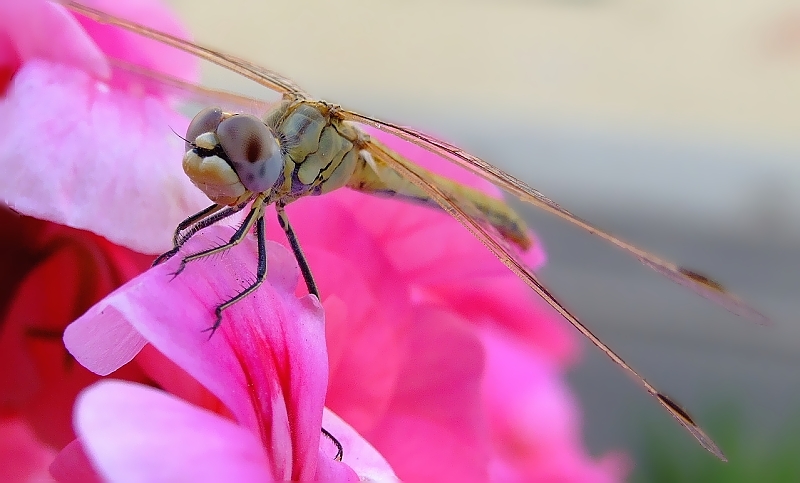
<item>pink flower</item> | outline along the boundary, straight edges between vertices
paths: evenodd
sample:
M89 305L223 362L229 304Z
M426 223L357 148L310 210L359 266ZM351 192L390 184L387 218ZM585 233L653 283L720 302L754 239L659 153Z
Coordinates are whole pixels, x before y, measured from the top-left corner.
M166 127L184 132L189 121L174 111L169 93L152 83L111 68L105 53L191 80L197 76L196 60L186 54L176 53L162 45L88 20L79 21L61 6L40 0L0 3L0 58L11 79L0 102L0 129L4 136L0 148L0 164L6 176L0 177L0 200L20 213L100 234L111 241L143 253L158 253L169 248L170 233L185 216L209 204L203 195L193 188L178 163L164 162L169 154L179 157L184 143ZM183 35L175 22L156 1L122 2L96 0L91 5L117 12L178 35Z
M92 468L111 482L131 475L142 481L217 481L228 478L237 481L356 481L359 476L394 480L391 469L375 451L342 421L329 413L323 425L323 403L327 386L328 367L322 309L314 296L294 296L299 271L291 254L278 244L269 244L269 279L260 291L228 310L225 322L213 337L202 331L213 323L213 305L252 273L249 266L255 256L255 241L249 240L223 259L192 263L174 281L171 275L181 262L177 258L145 273L118 289L67 328L65 342L78 361L97 372L106 373L127 362L117 354L134 354L144 345L138 339L143 336L157 351L142 352L142 366L156 368L149 372L160 386L185 399L179 399L164 392L128 383L105 382L87 389L76 403L75 422L80 447L68 447L54 464L53 473L61 481L75 481L74 474L83 475ZM229 237L233 230L216 226L186 245L187 254L212 246L219 237ZM334 462L335 447L319 433L322 425L347 446L343 463Z
M158 385L181 398L121 383L105 383L83 393L74 411L79 440L64 451L52 471L64 480L70 474L113 476L130 464L151 463L169 451L147 451L102 430L113 422L117 431L155 438L160 428L147 415L169 415L183 422L168 446L175 454L208 427L225 433L232 440L230 458L214 468L238 468L244 454L255 457L252 467L273 476L351 475L348 468L319 455L320 389L330 382L325 403L379 450L404 481L526 481L549 478L565 481L611 481L623 478L623 459L612 456L595 463L580 445L577 408L561 378L565 365L576 358L574 334L459 225L434 210L344 191L318 198L301 200L288 208L322 291L330 375L288 339L251 332L289 322L262 314L266 294L286 285L266 287L226 314L222 331L203 346L197 331L209 324L213 306L238 287L228 268L207 276L211 261L197 261L165 289L163 269L151 270L101 305L118 308L74 328L73 349L83 363L100 373L109 373L133 358ZM13 176L0 177L0 199L21 213L88 230L141 252L156 253L169 247L171 231L181 218L209 204L180 171L181 141L163 127L184 131L187 121L172 111L167 91L108 67L103 51L177 75L187 72L188 62L165 56L163 47L84 20L81 28L61 7L33 0L0 7L7 39L10 80L0 107L5 138L0 145L0 161ZM94 2L101 9L123 8L126 17L156 23L164 16L128 2ZM273 359L285 364L266 364L248 344L258 340L267 355L266 340L293 351ZM258 419L285 422L306 436L300 442L253 423ZM303 384L279 379L279 374L303 374L313 391L302 402L285 398ZM344 426L345 462L358 473L360 465L347 459L367 446ZM281 419L243 388L275 396L274 407L298 416ZM239 247L222 257L255 266L252 248ZM25 16L47 26L48 36L40 37L18 27ZM181 452L181 461L194 461L209 448L198 445ZM224 368L198 375L197 367L206 367L201 350ZM432 156L399 144L397 150L423 163ZM540 245L527 258L534 267L544 262ZM260 378L254 386L242 385L241 373ZM274 222L269 229L270 237L286 243ZM233 381L238 394L225 394L223 381ZM364 450L372 462L381 458L376 453ZM174 31L175 26L162 22L156 26ZM281 277L273 263L269 277ZM340 428L326 419L325 428Z
M572 330L465 230L444 213L393 200L376 198L344 190L316 199L302 199L287 208L321 290L326 319L331 375L326 405L347 421L380 451L403 481L620 481L629 466L623 455L612 454L595 463L580 444L578 407L563 380L564 366L575 359L577 348ZM389 138L383 141L423 165L436 165L434 155ZM543 264L544 256L539 241L525 257L533 267ZM267 231L283 243L277 223L272 222ZM466 176L461 180L491 191L488 187ZM438 163L447 175L459 175Z
M187 120L173 113L165 94L111 69L99 45L114 47L130 60L158 59L153 68L176 68L178 75L193 74L194 59L184 55L182 60L170 54L153 55L153 49L167 50L96 24L88 25L92 35L63 7L39 0L0 3L0 163L3 173L0 186L0 270L0 403L4 409L0 438L12 451L0 451L0 467L8 467L7 461L20 461L21 448L27 448L40 456L23 460L39 467L14 464L20 478L46 474L49 456L73 439L71 412L76 393L99 378L74 362L59 341L66 325L119 285L146 269L152 259L94 234L44 220L93 231L143 251L155 252L168 243L169 225L205 202L201 194L185 189L190 186L178 165L156 162L166 151L179 152L182 142L158 132L167 121L180 130ZM121 8L135 8L140 18L177 33L175 26L159 5L142 2ZM145 376L137 366L127 366L116 373L115 377L145 381ZM151 213L129 209L132 204L151 209ZM140 223L142 215L155 220L155 224ZM107 2L109 8L120 7L116 2ZM153 162L142 162L144 152Z
M16 435L22 425L34 433L44 449L61 448L74 438L70 417L75 396L83 388L99 378L71 360L61 343L61 332L73 320L116 287L149 266L149 258L113 244L97 235L16 214L0 206L0 283L1 289L0 314L0 400L6 416L18 421L10 426L1 426L0 431L13 427ZM144 376L134 365L119 372L116 377L142 381Z

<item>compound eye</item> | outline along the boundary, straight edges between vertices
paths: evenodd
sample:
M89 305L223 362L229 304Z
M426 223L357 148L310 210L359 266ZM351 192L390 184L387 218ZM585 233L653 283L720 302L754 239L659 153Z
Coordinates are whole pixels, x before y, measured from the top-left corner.
M202 134L215 131L223 118L223 111L219 108L207 108L197 113L190 123L187 129L186 140L188 141L185 146L187 152L193 149L192 143Z
M254 116L245 114L239 114L226 119L220 123L216 130L216 134L220 144L244 186L252 192L263 192L271 189L283 170L283 160L279 145L271 132L266 126L263 121Z

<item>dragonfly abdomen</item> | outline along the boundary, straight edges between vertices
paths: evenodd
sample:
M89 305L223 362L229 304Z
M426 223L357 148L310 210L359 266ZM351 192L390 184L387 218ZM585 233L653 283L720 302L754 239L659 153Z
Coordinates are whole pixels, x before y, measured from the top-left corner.
M426 170L410 161L374 139L370 139L365 148L359 154L359 161L351 178L348 183L348 187L363 192L381 196L395 197L433 207L440 207L425 191L390 167L386 157L391 157L394 162L402 164L436 186L447 197L464 212L480 222L496 231L502 238L524 250L529 249L533 243L527 227L521 217L501 199L490 196L483 192Z

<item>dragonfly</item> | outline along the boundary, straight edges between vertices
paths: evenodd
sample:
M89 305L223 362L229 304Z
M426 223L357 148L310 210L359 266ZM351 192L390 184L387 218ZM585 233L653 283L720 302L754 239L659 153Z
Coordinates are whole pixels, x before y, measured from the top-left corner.
M723 452L680 405L653 386L582 323L519 257L532 243L522 218L503 201L424 169L369 135L364 127L373 128L420 147L488 181L521 200L573 224L628 253L653 270L730 311L762 325L770 320L710 277L657 256L592 225L521 180L458 147L405 126L386 122L312 97L291 80L271 70L234 56L74 2L62 1L70 10L103 23L111 24L184 51L246 77L282 95L281 101L271 105L261 117L209 107L196 114L187 131L184 170L213 203L176 226L172 249L156 259L157 264L177 254L185 242L201 230L238 213L246 213L242 223L227 243L183 257L176 275L187 263L230 249L255 231L258 248L256 279L240 293L217 306L211 333L221 325L223 311L257 289L266 278L265 208L274 204L279 220L294 253L309 293L320 297L317 286L284 206L302 197L322 195L344 187L375 195L392 196L437 207L448 213L537 294L643 388L707 450L723 461L727 461ZM253 105L250 98L198 86L135 66L125 65L130 70L204 97Z

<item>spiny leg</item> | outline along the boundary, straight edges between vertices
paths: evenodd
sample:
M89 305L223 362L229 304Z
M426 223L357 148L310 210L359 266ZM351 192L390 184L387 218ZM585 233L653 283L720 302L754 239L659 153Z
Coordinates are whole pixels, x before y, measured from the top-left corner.
M225 209L220 205L214 204L203 210L190 216L177 225L173 235L173 248L163 253L156 258L151 266L155 266L160 264L174 256L180 249L183 243L195 233L201 229L209 225L208 220L213 219L213 222L219 221L219 215L227 216L231 216L230 208ZM190 227L191 228L187 234L181 235L181 232ZM200 226L200 228L195 227Z
M181 232L190 226L222 209L224 205L219 205L215 203L210 206L188 217L178 224L173 235L173 247L177 247L179 238Z
M212 215L196 223L188 229L177 238L177 244L180 249L189 239L201 230L235 214L239 212L247 206L249 202L249 200L234 206L229 206L219 212Z
M289 242L302 273L309 293L315 296L321 301L319 292L309 265L301 248L298 240L285 211L285 205L279 202L275 204L278 217L279 224L284 231ZM343 455L343 446L331 433L324 428L320 429L324 436L333 442L337 449L335 460L342 461Z
M176 235L175 246L170 250L162 254L153 262L153 266L160 264L174 256L190 238L203 229L235 214L242 210L248 203L243 203L233 207L227 207L211 215L201 219L189 228L186 232L181 235L177 235L178 231L176 229Z
M337 453L334 459L337 461L342 461L343 455L343 447L341 443L329 432L326 429L322 428L321 429L322 434L333 442L337 448Z
M210 338L221 325L222 311L228 308L256 290L264 281L266 277L267 261L264 220L263 213L256 217L256 202L244 223L231 239L228 244L198 253L184 259L178 273L182 270L186 263L195 259L215 253L233 246L242 240L252 225L252 219L257 218L256 225L256 230L258 245L258 267L255 281L242 292L215 308L216 319L213 325L205 330L211 332ZM276 207L279 223L289 241L302 272L308 291L319 299L319 292L308 264L286 214L283 204L278 203ZM334 460L342 462L343 454L343 446L326 428L321 428L321 433L335 444L337 451ZM177 249L190 237L205 226L195 226L190 233L186 234ZM195 219L203 220L199 213ZM188 221L183 228L192 224ZM210 224L219 220L213 220ZM202 224L204 220L197 224Z
M242 242L257 220L263 217L263 204L264 200L263 196L259 196L253 203L249 212L240 226L232 236L227 243L204 250L187 256L182 259L179 267L173 274L173 278L181 273L189 262L228 250Z
M266 279L267 263L265 225L262 212L256 222L256 231L258 246L258 263L256 280L242 292L220 305L215 310L216 319L212 327L205 330L211 332L210 338L221 325L222 311L236 303L257 289ZM279 205L279 221L289 240L304 274L304 278L310 292L319 298L319 294L307 263L293 230L283 209L283 205ZM343 454L343 446L327 429L321 428L322 434L334 443L337 449L334 459L342 462ZM192 256L193 257L202 256L202 252ZM248 226L247 219L242 227ZM252 215L256 211L252 211L248 216ZM243 230L245 234L249 230ZM231 238L231 243L235 240Z
M228 308L253 292L263 283L266 278L267 268L267 260L265 230L265 224L263 216L263 211L257 216L256 227L256 233L258 249L258 263L256 277L255 281L242 291L230 299L216 307L215 312L216 319L213 325L204 331L211 331L210 338L221 324L222 316L222 311Z
M316 296L321 301L319 292L310 268L286 213L284 204L279 202L275 204L278 217L279 224L284 231L298 263L309 293Z

